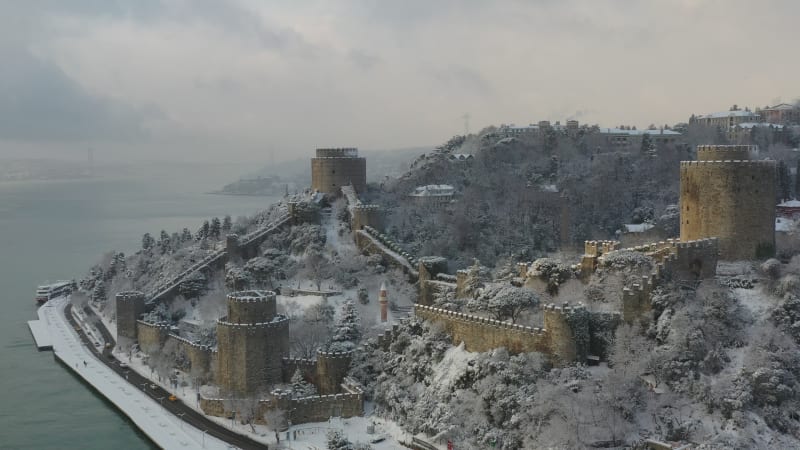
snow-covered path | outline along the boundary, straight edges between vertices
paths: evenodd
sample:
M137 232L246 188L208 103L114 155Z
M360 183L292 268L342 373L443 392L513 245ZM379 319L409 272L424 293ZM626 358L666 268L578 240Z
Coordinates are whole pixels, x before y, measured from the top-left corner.
M136 424L138 428L160 447L168 449L230 449L229 445L184 422L167 411L154 399L130 384L123 378L97 359L91 351L83 345L77 333L70 325L63 311L68 301L63 297L48 302L38 310L39 319L45 324L50 333L55 356L115 405Z

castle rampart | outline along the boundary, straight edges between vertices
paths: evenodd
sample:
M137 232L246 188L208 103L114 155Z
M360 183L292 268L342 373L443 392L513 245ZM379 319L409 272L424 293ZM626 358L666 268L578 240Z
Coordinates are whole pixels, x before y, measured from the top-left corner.
M138 320L136 324L138 343L141 349L147 353L151 353L160 350L164 344L171 330L170 326L165 323L152 323Z
M540 328L535 328L503 322L488 318L420 305L415 305L414 310L416 316L428 321L441 324L453 340L454 344L464 342L466 350L477 352L483 352L500 347L505 347L510 353L523 353L535 351L549 354L549 340L547 331Z
M367 204L357 204L350 209L351 215L351 230L359 230L363 229L367 226L380 230L384 228L383 215L382 209L377 205Z
M775 244L774 231L776 187L776 161L757 161L747 160L753 146L699 146L698 154L699 161L682 161L680 168L681 215L680 220L681 240L686 241L718 236L720 259L727 260L763 259L774 254Z
M322 148L316 150L316 157L311 159L312 177L312 189L317 191L336 196L340 195L342 186L352 185L356 192L364 192L366 188L366 159L358 156L358 151L354 148Z
M117 340L126 339L133 341L137 340L137 322L141 316L145 311L145 294L138 291L124 291L116 294L115 299L117 326Z
M287 415L286 419L295 424L326 421L331 417L341 417L346 418L363 415L363 391L353 384L346 383L342 384L342 393L337 394L313 396L301 398L294 398L288 393L276 391L271 394L270 398L259 401L255 423L260 424L266 423L264 418L267 412L277 409L283 410ZM200 406L204 413L212 416L223 417L228 417L232 411L226 408L226 400L222 398L211 398L200 395Z

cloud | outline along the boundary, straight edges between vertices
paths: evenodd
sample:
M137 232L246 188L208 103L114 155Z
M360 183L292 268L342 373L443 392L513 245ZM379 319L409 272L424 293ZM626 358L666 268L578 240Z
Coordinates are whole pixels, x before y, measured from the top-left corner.
M123 103L89 93L71 79L59 68L53 64L38 59L28 54L13 54L5 53L0 55L4 61L13 61L0 72L0 139L40 141L71 140L129 140L146 138L146 122L150 120L164 120L164 114L155 106L137 109Z
M400 3L354 0L350 2L241 0L142 0L134 2L44 0L36 2L5 2L0 8L0 156L4 140L103 140L138 144L139 151L159 157L218 157L263 160L263 147L275 148L276 158L290 158L327 144L385 148L435 144L462 130L461 114L469 110L473 127L502 123L522 123L573 118L602 125L682 122L691 114L727 108L731 104L761 106L774 98L796 98L796 74L800 63L786 51L786 43L800 39L795 22L800 4L786 0L764 1L758 5L742 0L636 2L632 0L510 0L505 2L412 0Z

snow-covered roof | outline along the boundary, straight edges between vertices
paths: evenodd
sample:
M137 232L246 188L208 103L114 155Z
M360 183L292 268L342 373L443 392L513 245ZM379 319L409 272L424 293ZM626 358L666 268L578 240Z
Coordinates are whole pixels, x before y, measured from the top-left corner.
M763 109L765 110L790 110L795 109L795 106L790 104L782 103L780 104L769 107Z
M739 127L748 129L756 127L764 127L783 128L783 125L763 122L746 122L736 125Z
M541 190L547 192L559 192L557 186L554 184L542 184L544 185L540 185Z
M800 207L800 200L788 200L790 201L785 201L777 205L779 207Z
M450 185L442 184L440 185L429 185L417 187L410 195L413 196L423 197L432 196L452 196L455 192L455 188Z
M647 134L652 136L661 135L680 135L681 133L671 130L663 129L650 130L652 129L642 129L632 130L616 128L601 128L600 131L601 134L614 134L634 136L641 136Z
M625 232L632 233L639 233L647 231L655 227L654 225L649 223L643 223L639 224L624 224L623 227Z
M716 112L698 116L699 119L708 118L714 118L737 117L756 117L759 115L751 111L743 110L733 110L727 111Z

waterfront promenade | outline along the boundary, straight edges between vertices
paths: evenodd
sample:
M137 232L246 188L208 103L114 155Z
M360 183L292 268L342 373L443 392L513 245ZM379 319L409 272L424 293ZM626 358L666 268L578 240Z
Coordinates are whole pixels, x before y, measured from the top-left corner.
M197 428L185 422L167 410L164 397L154 398L146 392L147 386L140 388L132 384L100 360L93 350L86 346L81 336L71 323L65 312L68 302L66 298L62 297L48 302L38 310L39 321L49 330L53 351L57 359L100 393L121 411L146 435L158 446L169 449L223 449L238 448L208 434L208 430Z

